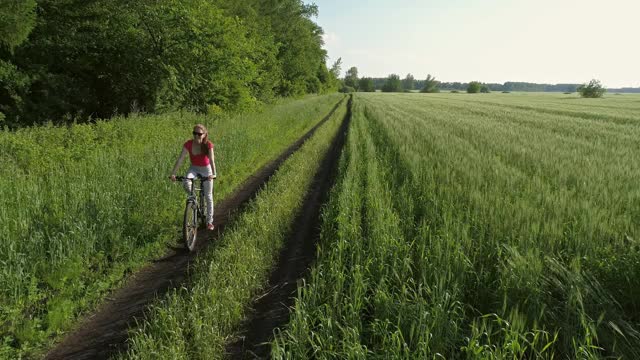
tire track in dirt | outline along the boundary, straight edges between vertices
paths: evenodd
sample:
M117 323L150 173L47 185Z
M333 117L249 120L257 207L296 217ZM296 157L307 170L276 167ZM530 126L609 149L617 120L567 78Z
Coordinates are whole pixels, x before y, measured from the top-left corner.
M351 110L352 98L350 98L347 107L347 111L341 126L328 151L324 158L304 201L301 211L297 216L291 231L280 254L277 266L272 272L265 293L254 300L250 316L244 323L238 339L227 347L227 357L233 359L258 359L269 358L271 349L270 342L273 338L273 331L287 324L289 320L290 310L294 303L297 292L297 282L307 275L315 258L317 244L320 237L321 215L321 206L327 202L330 190L335 182L339 157L344 145L351 118Z
M181 248L173 248L163 257L154 261L131 276L123 287L113 292L97 310L80 321L78 326L58 344L46 354L45 359L106 359L117 353L125 350L129 327L144 318L144 311L155 299L184 282L188 276L189 267L201 249L215 243L215 239L222 233L231 216L240 209L242 205L255 196L258 191L269 179L283 162L292 154L330 118L343 102L343 97L323 119L282 153L279 157L265 165L252 175L233 193L226 199L216 205L216 216L214 220L216 227L215 231L199 230L208 239L199 243L196 251L190 252Z

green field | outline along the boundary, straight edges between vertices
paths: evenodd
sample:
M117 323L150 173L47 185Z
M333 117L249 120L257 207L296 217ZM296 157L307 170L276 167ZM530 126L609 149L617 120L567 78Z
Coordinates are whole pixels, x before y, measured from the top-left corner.
M340 173L325 214L317 262L298 299L290 324L275 338L273 352L274 358L448 358L491 359L640 357L640 110L640 95L609 95L603 99L581 99L569 94L384 94L357 94L354 101L353 116L346 148L340 160Z
M482 94L358 93L354 95L350 127L328 203L323 206L321 235L316 261L299 291L288 326L275 331L271 357L278 359L446 358L489 359L640 358L640 95L609 95L602 99L581 99L574 95L534 93ZM0 358L36 357L133 272L177 241L184 192L165 178L195 122L205 122L215 142L218 173L216 202L228 196L240 183L322 119L344 95L335 94L282 102L257 113L200 117L187 113L133 117L65 127L44 126L0 133L0 261L0 321L3 339ZM347 111L345 103L281 168L220 237L217 244L199 255L188 282L160 297L130 334L127 352L118 356L123 359L197 359L223 358L228 345L239 337L253 298L262 291L321 160Z
M209 128L212 140L215 144L218 175L215 196L216 203L226 197L261 166L272 160L323 118L344 97L338 94L323 96L311 96L298 100L285 100L254 113L201 116L186 112L157 115L140 115L83 125L30 127L13 132L0 132L0 284L0 358L31 356L46 348L59 334L71 328L79 315L92 309L107 294L148 261L166 252L166 245L178 243L185 194L181 187L168 181L168 176L185 140L189 138L194 123L203 123Z

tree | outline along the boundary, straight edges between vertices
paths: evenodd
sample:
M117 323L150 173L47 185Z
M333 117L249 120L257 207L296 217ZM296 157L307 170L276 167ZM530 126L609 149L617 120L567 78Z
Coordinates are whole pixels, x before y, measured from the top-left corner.
M402 83L399 77L399 75L395 74L390 74L387 78L383 86L382 87L382 91L385 92L402 92Z
M22 111L23 103L23 96L27 93L31 80L28 75L18 69L14 62L13 58L14 49L25 41L35 26L36 15L35 11L36 5L36 0L3 0L0 4L0 124L4 121L7 114L14 117L17 112Z
M599 80L593 79L587 84L583 84L578 87L577 90L581 97L588 98L599 98L603 96L607 89L603 87Z
M15 116L23 110L24 104L24 97L27 93L28 89L31 84L31 79L10 62L0 59L0 124L4 124L13 127L13 120Z
M324 76L319 76L319 81L320 79L322 89L324 92L329 91L338 91L342 85L339 77L341 69L341 58L339 58L332 64L331 68L327 69L326 66L321 64L319 67L320 68L319 72L324 71L321 69L326 69L326 72Z
M359 80L359 88L358 86L359 91L364 92L375 92L375 86L372 78L366 77L364 77Z
M415 79L413 75L409 73L406 76L402 81L402 86L405 92L406 91L410 91L414 89L415 83Z
M338 58L331 66L331 69L329 69L329 73L331 74L331 79L335 82L336 86L336 87L340 85L340 73L342 69L342 58Z
M470 82L467 88L467 93L479 93L482 87L482 85L480 82L476 81L471 81L473 82Z
M425 93L435 93L439 92L439 85L440 83L436 79L429 74L425 80L424 85L420 92Z
M351 67L346 73L344 80L344 85L348 87L351 87L357 90L358 88L358 72L357 67Z
M480 89L480 93L490 93L490 87L487 85L486 84L482 84Z
M35 11L36 5L36 0L3 0L0 4L0 45L8 46L11 50L25 41L35 25L36 15Z
M277 46L277 59L279 63L280 79L276 88L276 93L281 96L296 96L301 95L309 91L308 85L314 83L311 79L317 76L317 68L325 64L327 53L322 48L323 42L322 38L323 32L321 28L310 19L318 14L318 7L314 4L305 5L302 0L246 0L238 3L245 3L254 8L258 16L252 20L261 26L269 35ZM204 1L210 3L216 3L222 0L214 1Z
M336 79L338 79L340 75L341 71L342 62L341 58L338 58L333 64L329 71L330 71L331 75Z

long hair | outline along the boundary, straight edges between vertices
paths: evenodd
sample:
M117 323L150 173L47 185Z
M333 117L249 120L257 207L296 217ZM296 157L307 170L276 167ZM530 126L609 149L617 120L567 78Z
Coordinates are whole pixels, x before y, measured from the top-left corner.
M209 135L207 128L203 125L201 124L197 124L194 126L194 130L196 129L200 129L204 134L201 145L201 153L206 154L208 154L209 150L209 144L211 144L211 140L210 142L208 135Z

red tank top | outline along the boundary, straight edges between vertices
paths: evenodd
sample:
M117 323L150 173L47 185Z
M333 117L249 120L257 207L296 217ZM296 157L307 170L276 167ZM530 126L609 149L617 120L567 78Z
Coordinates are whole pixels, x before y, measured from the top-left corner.
M194 155L192 150L193 144L193 140L188 140L184 145L184 147L189 153L191 164L195 166L209 166L210 162L208 155L208 153L203 153ZM213 143L209 142L208 147L209 149L213 149Z

